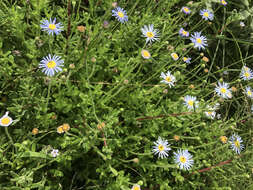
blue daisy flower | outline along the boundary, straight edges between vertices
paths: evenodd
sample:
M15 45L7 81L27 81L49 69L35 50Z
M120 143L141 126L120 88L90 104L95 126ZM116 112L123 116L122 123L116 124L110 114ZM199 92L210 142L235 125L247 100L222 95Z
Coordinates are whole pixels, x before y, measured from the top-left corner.
M244 145L241 143L243 142L242 138L238 135L236 134L234 134L230 137L229 142L231 146L232 151L233 149L237 154L241 154L239 153L244 149Z
M53 35L55 33L57 35L62 31L63 31L62 27L63 27L61 23L56 23L56 18L54 18L53 22L50 17L50 19L49 20L45 20L41 21L41 23L40 27L41 27L43 31L47 31L50 36L50 34Z
M182 58L184 62L189 64L190 62L191 64L190 60L191 62L191 58L189 57L184 57Z
M191 12L191 10L187 7L183 6L185 7L180 8L182 9L180 10L186 14L190 14Z
M183 37L188 37L189 36L189 32L184 30L183 28L180 28L179 33L180 36Z
M122 23L127 22L128 21L128 17L126 11L123 9L119 7L117 7L113 10L112 11L112 16L115 16L118 20L119 21Z
M50 53L49 55L43 58L40 63L42 64L39 64L39 68L42 68L42 73L43 71L46 75L50 76L54 76L54 74L60 71L62 71L61 67L64 62L61 58L60 56L53 55L53 57Z
M198 48L199 50L204 49L205 49L205 46L208 46L206 37L205 36L201 36L201 32L194 32L194 33L190 39L194 44L194 48Z
M213 14L210 10L204 9L202 10L200 10L200 15L201 15L203 19L208 20L213 20L214 15Z

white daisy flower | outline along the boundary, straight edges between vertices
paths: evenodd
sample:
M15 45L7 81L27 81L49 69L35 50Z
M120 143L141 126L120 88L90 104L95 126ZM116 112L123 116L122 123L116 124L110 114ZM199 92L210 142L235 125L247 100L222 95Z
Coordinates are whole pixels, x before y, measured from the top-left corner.
M227 83L222 82L224 83L222 83L218 82L218 85L215 89L215 90L218 95L219 96L223 98L231 98L232 96L231 92L229 88L229 84Z
M179 57L177 53L171 53L171 57L172 57L174 61L175 59L175 61L179 59Z
M54 34L58 35L62 30L63 32L63 27L61 23L56 23L56 18L54 18L53 22L50 17L50 20L45 20L41 21L41 25L39 26L43 29L41 30L44 31L48 32L49 35L53 35Z
M182 7L181 11L185 13L186 14L190 14L191 12L191 10L187 7L183 6L185 7Z
M244 65L241 71L240 76L243 80L249 80L253 78L253 73L251 69L245 66Z
M132 190L141 190L140 185L136 184L134 184L131 189Z
M141 54L144 59L148 59L151 58L151 55L149 51L144 49L141 51Z
M158 30L153 28L153 24L149 25L144 25L143 29L142 27L141 29L143 36L147 38L146 41L146 43L150 42L151 44L154 40L155 41L159 40L159 36L158 32L159 32Z
M187 106L188 109L191 110L195 108L198 108L198 103L200 102L196 101L196 97L187 95L184 97L184 105Z
M170 146L167 141L168 140L164 140L160 137L158 137L158 139L155 143L154 141L155 146L153 146L153 150L152 150L156 156L156 154L158 154L158 158L162 158L162 159L166 157L168 157L168 151L169 151L172 149L168 146Z
M238 154L240 154L241 150L244 149L244 145L242 143L243 141L240 136L239 136L235 134L234 134L230 137L229 142L230 144L231 142L231 148Z
M192 155L187 151L189 150L181 150L181 149L176 152L174 152L174 160L175 162L180 168L181 169L189 170L192 166L194 162L193 158L192 160Z
M52 76L56 73L63 70L62 69L61 67L64 62L65 61L61 60L61 57L60 56L56 56L56 55L51 56L51 54L49 54L49 55L43 58L39 65L39 68L42 68L42 73L43 71L46 75L51 76Z
M214 119L216 115L215 108L216 107L212 107L208 105L207 108L208 111L204 112L207 117L211 119Z
M193 42L191 43L194 43L194 48L198 48L199 50L204 49L205 49L205 46L208 46L206 37L205 36L201 36L201 32L193 32L195 33L190 36L193 36L189 39Z
M165 74L162 72L160 77L164 79L160 82L170 85L168 86L170 87L174 86L175 81L176 83L176 78L169 72L171 71L167 71L167 73Z
M6 112L5 115L0 118L0 126L2 126L6 127L12 124L13 121L11 117L8 116L9 112Z
M57 157L59 154L59 150L57 149L53 149L51 152L51 156L53 157Z
M201 10L200 11L200 15L201 15L203 19L208 20L213 20L213 15L214 17L213 13L209 10L205 9Z
M118 20L119 21L122 23L127 22L128 21L128 17L126 11L123 9L119 7L117 7L113 10L112 11L112 16L115 16Z
M249 98L253 99L253 93L251 89L251 87L247 86L246 89L246 94Z

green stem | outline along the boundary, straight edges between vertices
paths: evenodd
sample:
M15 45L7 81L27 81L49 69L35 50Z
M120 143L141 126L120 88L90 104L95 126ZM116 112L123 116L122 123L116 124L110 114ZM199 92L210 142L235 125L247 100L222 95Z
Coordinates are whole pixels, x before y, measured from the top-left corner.
M46 107L45 112L47 112L47 111L49 100L51 87L51 79L49 82L48 90L46 103Z
M17 151L15 146L14 146L14 142L8 131L8 127L3 127L5 128L5 132L9 140L14 147L16 153Z

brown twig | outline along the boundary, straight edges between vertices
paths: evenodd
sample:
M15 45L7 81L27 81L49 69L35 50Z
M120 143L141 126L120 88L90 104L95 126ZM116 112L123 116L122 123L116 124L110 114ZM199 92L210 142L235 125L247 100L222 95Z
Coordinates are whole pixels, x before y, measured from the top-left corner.
M219 163L210 167L198 170L197 172L199 173L205 172L211 170L213 168L227 164L233 161L232 160L232 159L228 160L227 160ZM196 172L192 172L191 175L196 173Z

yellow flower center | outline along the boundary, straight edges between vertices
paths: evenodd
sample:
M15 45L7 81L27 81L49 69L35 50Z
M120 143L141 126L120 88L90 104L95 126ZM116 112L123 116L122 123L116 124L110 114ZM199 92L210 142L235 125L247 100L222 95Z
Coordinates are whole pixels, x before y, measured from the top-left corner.
M186 7L184 7L184 11L187 12L189 12L189 9Z
M148 58L150 57L150 53L148 51L144 50L142 52L143 57Z
M185 57L182 58L184 59L182 60L187 61L187 58Z
M234 141L235 146L238 148L240 147L240 143L237 139L236 141Z
M170 76L168 76L164 79L168 82L171 82L172 81Z
M224 0L222 0L222 4L225 5L226 5L226 1Z
M124 14L123 13L119 11L118 14L119 17L123 18L124 16Z
M252 94L252 92L250 90L247 92L250 97Z
M180 162L183 163L187 162L186 161L186 158L183 156L180 157Z
M70 128L69 124L63 124L62 127L63 131L65 131L65 132L69 130Z
M154 37L154 33L152 32L147 32L146 35L150 38Z
M187 35L187 32L183 30L183 32L182 30L183 35Z
M51 61L53 60L49 61L47 64L47 67L51 69L51 68L55 68L56 66L56 65L55 61Z
M197 43L201 44L202 42L203 41L199 38L196 39Z
M203 15L206 17L210 16L209 15L208 12L205 12Z
M1 120L1 121L3 125L8 125L9 124L11 120L7 117L6 117Z
M250 73L249 72L245 72L244 75L247 79L248 78L250 77Z
M133 190L140 190L140 187L136 186L135 187L134 185Z
M226 89L225 88L221 88L220 91L223 95L224 94L226 93Z
M48 28L52 30L54 30L56 27L56 25L54 24L49 24Z
M188 103L188 105L193 106L194 102L191 100L189 100Z
M160 144L158 147L158 148L160 152L164 150L164 146Z
M173 54L172 55L174 59L178 59L178 55L175 53Z

